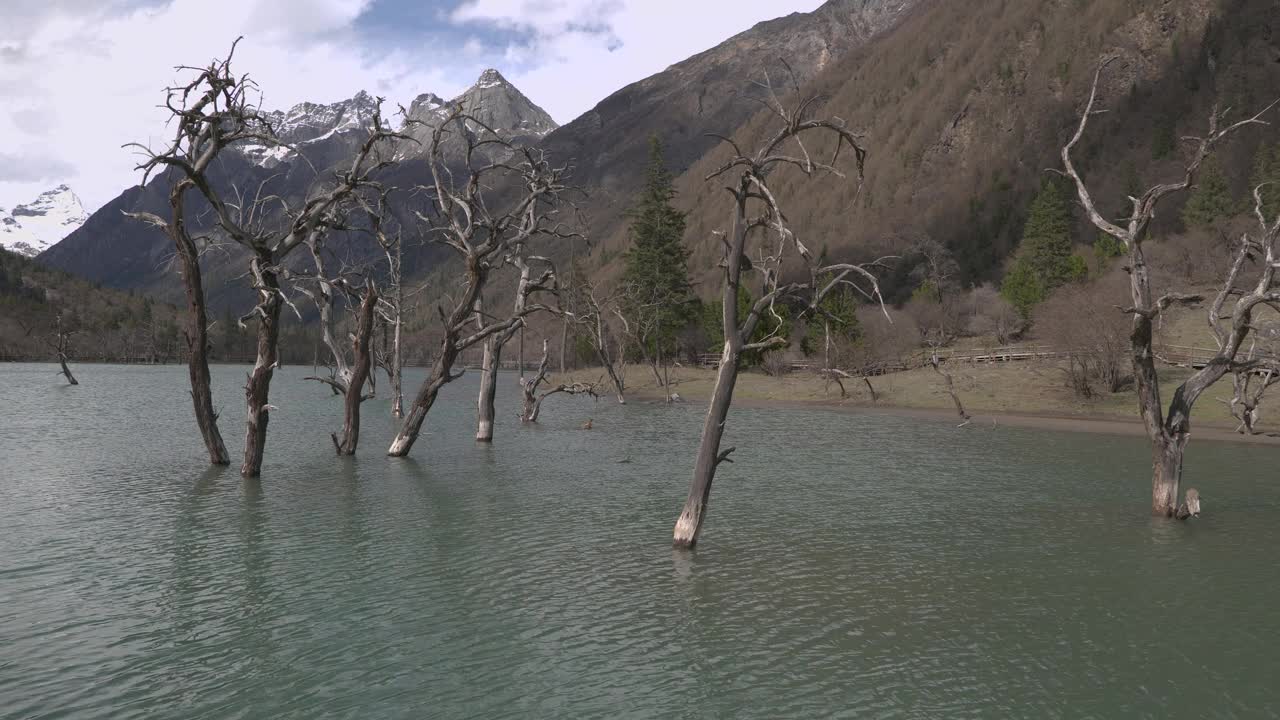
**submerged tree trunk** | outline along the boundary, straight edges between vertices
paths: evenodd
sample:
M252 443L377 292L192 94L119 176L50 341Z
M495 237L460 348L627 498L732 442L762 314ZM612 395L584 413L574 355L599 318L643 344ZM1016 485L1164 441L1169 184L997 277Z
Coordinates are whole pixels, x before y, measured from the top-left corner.
M1152 444L1152 515L1162 517L1173 517L1177 511L1179 491L1186 438L1164 438Z
M458 352L452 339L446 338L442 345L440 354L433 365L429 378L421 387L410 408L400 429L388 450L388 456L403 457L407 456L420 434L422 426L442 387L456 378L452 373L452 368L456 360Z
M398 281L395 286L395 301L393 320L393 344L391 356L391 370L390 375L392 402L392 413L394 417L399 418L403 417L403 373L402 334L403 318L402 314L403 290Z
M739 371L739 353L727 342L721 361L713 394L705 420L688 497L674 529L673 544L678 547L691 548L695 546L709 503L709 495L716 470L720 462L725 461L732 448L722 453L720 447L736 381Z
M370 377L372 369L370 342L374 320L374 311L378 301L378 292L371 282L367 288L359 310L359 317L356 332L352 342L354 363L351 370L345 396L345 417L341 437L332 436L338 455L354 455L358 446L360 426L360 409L364 398L364 386Z
M67 361L66 353L59 351L59 361L61 369L61 374L63 374L70 385L78 385L78 382L70 370Z
M171 194L174 225L170 228L180 266L189 308L186 334L189 376L194 413L212 465L230 465L230 458L217 424L218 415L214 409L211 394L211 378L208 360L209 347L207 311L197 248L186 231L183 208L185 190L189 184L184 181L179 183Z
M499 338L495 335L486 340L483 347L483 355L477 411L478 411L476 441L481 442L493 442L493 427L496 415L495 404L497 381L497 374L500 363L501 349Z
M269 396L270 385L274 370L278 364L279 323L282 303L277 276L269 256L259 254L252 262L252 269L259 292L263 299L255 309L254 315L257 319L257 354L254 367L249 376L245 387L246 395L246 434L244 456L240 474L245 477L258 477L261 473L270 411Z

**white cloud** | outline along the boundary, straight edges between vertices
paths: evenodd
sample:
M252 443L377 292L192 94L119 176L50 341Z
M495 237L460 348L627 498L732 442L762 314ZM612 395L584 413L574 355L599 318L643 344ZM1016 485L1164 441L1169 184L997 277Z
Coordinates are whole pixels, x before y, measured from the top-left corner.
M527 95L545 108L559 123L571 120L617 89L644 78L750 28L756 23L792 12L810 12L822 4L822 0L466 0L451 16L455 22L503 29L518 36L506 48L503 59L520 67L504 73Z
M54 182L68 182L92 210L141 178L123 143L160 141L166 133L162 90L177 79L176 64L203 64L225 54L235 36L244 35L236 56L236 70L251 73L263 90L265 108L286 108L300 101L334 102L365 89L402 104L424 91L452 97L471 83L480 69L493 64L561 123L573 119L616 90L709 47L755 23L786 12L813 10L822 0L458 0L452 11L442 11L432 19L457 37L454 43L418 42L401 37L394 45L374 44L358 33L355 22L375 0L4 0L6 16L0 34L0 153L25 164L0 175L0 206L28 202ZM494 48L494 34L510 40Z
M28 25L30 33L19 51L0 58L0 96L7 112L0 116L0 152L51 159L40 166L71 170L63 177L49 178L47 173L13 171L0 176L0 204L11 205L32 200L50 179L71 184L89 208L97 208L141 177L132 170L137 160L120 146L130 142L154 142L164 138L166 114L160 107L165 89L179 77L176 65L201 65L226 54L234 37L245 35L236 52L235 69L250 73L262 88L266 108L288 107L304 100L330 102L352 96L361 89L388 95L389 102L407 102L418 88L430 88L443 94L461 89L469 82L449 77L397 52L370 58L350 36L350 25L369 0L175 0L165 6L135 8L112 16L51 12ZM42 115L42 126L32 133L32 114Z

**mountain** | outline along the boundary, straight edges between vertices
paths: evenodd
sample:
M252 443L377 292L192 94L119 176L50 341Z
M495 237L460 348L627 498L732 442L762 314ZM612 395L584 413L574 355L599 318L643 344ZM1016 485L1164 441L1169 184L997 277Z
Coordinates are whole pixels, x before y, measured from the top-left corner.
M504 138L518 145L533 145L558 126L550 115L534 103L495 69L490 68L484 71L473 85L457 97L447 102L432 93L421 94L410 104L400 130L411 139L397 144L395 158L401 161L408 160L427 152L434 131L453 109L459 107ZM461 159L465 150L465 143L457 136L446 143L445 156ZM474 132L476 128L465 128L469 132Z
M303 103L296 105L287 112L275 111L266 114L266 119L284 145L272 146L251 143L238 146L238 150L258 165L273 168L296 159L300 152L324 164L326 159L336 163L343 156L352 154L362 139L362 128L366 127L376 108L376 100L364 90L349 99L330 104Z
M794 13L761 23L659 73L618 90L583 115L550 134L541 146L554 157L574 160L576 183L590 189L591 236L605 243L620 230L623 210L642 180L648 137L655 134L663 140L668 166L679 173L715 146L717 141L706 133L731 134L758 111L765 90L755 84L769 78L780 94L800 83L806 83L851 51L897 26L922 0L830 0L811 13Z
M288 200L299 200L319 175L324 176L351 159L365 136L363 129L374 112L376 100L363 91L348 99L331 104L301 103L286 111L273 111L266 116L288 148L246 143L223 154L211 174L212 181L224 187L256 188L264 184L265 189ZM167 263L173 252L165 235L125 216L126 212L144 211L167 217L171 174L162 172L143 187L132 187L94 213L79 229L40 255L40 262L113 287L141 289L176 302L182 291ZM535 143L557 126L550 116L505 79L498 71L491 69L483 72L473 86L447 103L432 93L421 94L412 104L401 130L418 140L429 139L431 126L438 125L444 106L461 105L502 136L516 142ZM220 283L238 273L235 250L211 259L206 282L212 305L221 306L246 296L241 286ZM408 187L422 180L423 165L409 162L396 170L392 184ZM402 142L394 149L400 160L409 160L426 150L421 142ZM192 207L193 216L199 216L203 203L197 201ZM406 269L414 267L419 258L406 258ZM384 107L387 121L391 116L390 109Z
M1109 214L1125 212L1128 193L1179 177L1182 159L1175 137L1203 134L1213 103L1235 108L1235 120L1259 111L1280 94L1280 20L1273 0L984 0L961 3L934 0L922 3L895 28L832 63L801 89L828 97L820 113L840 117L865 134L869 152L865 185L829 179L810 181L781 170L774 183L796 232L813 247L827 247L836 260L865 259L882 254L906 255L915 244L928 240L947 249L959 266L952 280L961 286L1000 280L1004 260L1016 247L1032 197L1060 165L1059 150L1070 137L1100 60L1114 58L1105 70L1101 101L1107 112L1093 120L1078 153L1077 164ZM713 233L724 226L727 206L718 185L703 179L727 157L719 147L696 161L677 182L681 206L690 210L686 241L694 255L690 262L705 290L719 281L715 267L720 255ZM1235 198L1243 208L1258 147L1280 141L1280 115L1273 113L1270 126L1245 129L1217 151ZM889 279L891 298L904 301L914 288L913 259L905 256ZM1178 200L1163 210L1153 231L1160 237L1184 233ZM776 127L776 120L757 114L734 134L744 142ZM1096 233L1076 210L1074 239L1087 255Z
M78 198L70 188L64 184L43 193L32 203L16 206L11 212L0 207L0 247L32 258L52 246L83 225L88 217Z

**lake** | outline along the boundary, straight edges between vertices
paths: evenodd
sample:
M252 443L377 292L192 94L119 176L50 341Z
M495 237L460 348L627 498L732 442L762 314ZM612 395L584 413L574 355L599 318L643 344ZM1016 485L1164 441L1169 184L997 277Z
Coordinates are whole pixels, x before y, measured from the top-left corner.
M185 367L75 366L79 387L66 387L53 364L0 367L0 718L712 718L1273 717L1280 714L1280 451L1267 447L1192 441L1184 481L1201 489L1206 514L1187 523L1150 519L1147 446L1138 438L969 426L821 409L736 408L726 441L739 449L718 475L699 548L690 554L670 548L672 526L685 498L702 414L701 402L671 407L557 396L547 400L539 426L519 425L515 375L503 374L495 444L474 443L475 372L446 388L409 460L384 457L394 426L385 397L366 402L360 456L337 459L327 434L341 426L341 402L295 366L277 372L263 478L245 482L238 476L245 367L215 366L214 389L234 467L208 469L187 396ZM414 389L423 371L411 370L405 388Z

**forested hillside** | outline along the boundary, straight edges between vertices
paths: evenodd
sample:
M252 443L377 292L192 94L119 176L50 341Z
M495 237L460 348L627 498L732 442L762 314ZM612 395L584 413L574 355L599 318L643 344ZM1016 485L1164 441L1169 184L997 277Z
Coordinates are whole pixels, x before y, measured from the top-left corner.
M1271 0L986 0L962 3L931 2L918 9L899 28L845 57L805 89L829 96L824 111L865 132L870 155L863 187L851 183L799 184L793 174L778 179L796 230L809 240L837 254L863 258L880 253L907 254L920 245L945 247L959 269L953 280L962 286L1001 279L1006 259L1018 244L1032 199L1060 162L1057 155L1070 133L1100 59L1115 58L1105 73L1103 105L1110 111L1096 121L1082 149L1083 171L1119 212L1130 192L1178 175L1182 160L1180 136L1203 134L1213 102L1236 108L1236 118L1255 113L1280 93L1280 21ZM714 280L717 251L711 232L725 225L723 192L702 178L726 156L722 148L701 159L681 178L682 204L691 211L687 240L695 254L692 265L705 283ZM1280 136L1274 127L1242 133L1219 151L1220 167L1234 210L1243 210L1247 186L1259 161ZM918 255L899 265L891 297L904 301L919 283ZM1181 213L1165 213L1155 229L1161 236L1186 230ZM1096 235L1076 216L1072 239L1087 252ZM739 137L758 135L764 119L759 117L738 132Z

